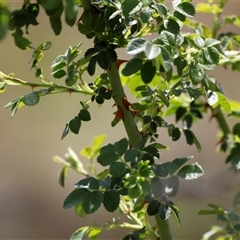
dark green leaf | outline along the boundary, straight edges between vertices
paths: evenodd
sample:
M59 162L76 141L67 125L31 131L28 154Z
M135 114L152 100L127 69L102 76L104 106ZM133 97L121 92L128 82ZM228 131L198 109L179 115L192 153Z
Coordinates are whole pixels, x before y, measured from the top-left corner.
M202 176L204 172L201 166L197 163L189 165L187 165L183 167L178 171L177 176L178 176L185 179L186 180L191 180L196 179Z
M175 141L179 140L181 136L181 132L180 132L179 128L174 127L176 128L173 129L172 136L172 140Z
M160 219L163 221L167 220L170 216L171 214L171 209L167 204L163 203L161 203L158 214L159 214Z
M142 3L140 4L138 0L127 0L123 2L122 7L123 12L124 16L128 16L129 14L134 13L137 11L139 11L142 5Z
M113 212L118 208L120 201L120 196L118 192L114 190L108 190L110 191L105 191L104 193L103 200L103 204L105 208L108 212Z
M100 51L97 55L97 60L99 65L102 69L107 70L109 66L110 62L110 61L106 52L104 51Z
M177 108L176 113L176 122L177 122L184 116L187 111L188 110L184 107L181 107L181 106Z
M69 123L69 128L71 131L72 132L76 134L78 134L81 126L81 119L77 116L73 118Z
M140 160L141 152L137 149L131 148L133 149L130 149L125 152L124 159L126 162L130 162L135 163L139 161Z
M36 105L39 101L40 97L39 97L38 93L34 92L31 93L27 95L24 95L22 98L23 103L28 106L32 106Z
M185 58L181 57L177 57L179 58L174 59L174 64L177 68L178 75L181 76L182 76L183 69L187 66L187 62Z
M22 30L20 29L15 29L17 30L13 33L12 34L13 38L14 36L14 41L16 46L23 50L28 49L31 47L31 41L30 41L22 36L23 34Z
M156 68L153 64L151 60L147 60L143 65L141 69L141 76L142 80L145 84L149 84L153 79L156 73Z
M119 141L114 143L114 149L117 154L121 157L127 150L129 145L128 140L125 138L124 138L120 140Z
M99 183L97 179L93 177L89 177L85 178L81 180L73 186L76 188L87 189L94 190L98 190L99 188Z
M240 138L240 123L238 123L234 125L233 130L233 134L239 136Z
M103 193L100 191L94 191L92 192L88 192L84 197L83 202L83 206L84 212L86 212L88 214L94 213L97 209L98 210L101 205L101 204L103 201Z
M91 120L91 116L88 110L86 109L81 109L78 115L79 118L83 121L90 121Z
M119 156L114 152L102 152L97 158L97 162L101 164L103 166L107 166L115 162L119 159Z
M66 63L63 63L67 58L65 55L58 55L52 63L51 68L55 67L60 64L62 63L64 64Z
M66 23L70 26L73 26L75 24L78 12L78 8L79 8L77 4L76 5L75 0L65 0L65 19Z
M148 204L147 211L147 212L149 216L153 216L157 214L159 210L161 204L158 200L154 200L152 201Z
M128 62L127 63L124 68L123 67L122 74L125 76L129 76L139 71L140 70L141 70L143 64L143 60L139 58L134 58L132 59Z
M111 164L109 168L109 172L112 176L117 177L125 174L126 172L126 167L124 163L120 162L115 162Z
M65 76L66 76L66 71L62 69L60 69L52 73L53 77L57 79L59 79Z
M172 161L171 164L168 169L170 174L171 175L172 175L181 167L188 161L194 157L192 156L188 156L190 157L181 158L177 158Z
M176 196L177 193L179 188L179 178L176 176L172 176L166 179L164 179L163 183L164 187L164 191L165 195L171 197Z
M168 31L174 34L178 34L180 31L180 27L178 23L176 23L178 22L172 19L168 19L164 21L164 25L167 31Z
M64 201L63 206L64 209L70 208L74 206L82 201L83 201L84 198L88 192L88 190L84 189L78 189L74 190L68 195Z
M193 17L195 14L195 9L193 5L191 3L187 2L183 2L179 4L175 7L174 8L175 10L188 17Z
M87 69L88 72L90 76L93 76L95 72L96 65L98 58L96 54L95 56L93 56L89 62Z
M171 164L173 163L169 162L165 162L167 163L155 164L153 165L152 168L153 171L157 176L165 178L169 173L169 169L171 168Z
M187 129L184 129L183 131L186 138L187 143L188 145L192 145L194 142L194 137L192 131Z
M50 16L50 20L51 26L55 34L55 35L59 35L61 33L62 27L61 18L56 15L52 15L54 16Z
M112 62L112 63L117 61L117 54L113 49L109 49L109 48L105 50L105 52L107 55L110 62Z

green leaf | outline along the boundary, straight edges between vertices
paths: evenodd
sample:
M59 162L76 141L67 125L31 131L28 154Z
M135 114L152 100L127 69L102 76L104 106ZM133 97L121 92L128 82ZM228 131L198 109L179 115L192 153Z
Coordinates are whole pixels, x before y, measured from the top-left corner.
M81 119L77 116L75 116L69 123L69 128L71 131L72 132L76 134L78 134L81 126Z
M125 152L124 159L126 162L130 162L135 163L139 161L140 160L141 152L137 149L131 148L133 149L129 149Z
M94 151L98 151L105 140L106 139L106 135L98 135L100 136L96 136L93 140L92 144L93 148Z
M123 2L122 7L123 15L125 16L129 16L127 15L132 14L140 10L142 5L143 4L138 2L140 1L136 0L127 0Z
M65 187L65 179L67 175L68 171L68 167L66 166L64 166L59 173L58 178L58 184L59 182L60 186Z
M234 125L233 130L233 134L238 136L239 138L240 136L240 123L238 123Z
M202 81L204 77L205 73L204 69L198 65L192 64L190 66L189 72L189 76L192 81L193 84L196 85Z
M65 70L61 69L58 70L54 72L52 72L53 77L57 79L59 79L65 76L67 75L65 74L67 74Z
M72 235L70 239L71 240L83 240L85 235L86 235L90 228L89 226L84 226L86 227L82 227L75 231Z
M231 113L231 106L227 99L222 93L218 92L215 93L218 95L218 102L225 112L229 114Z
M96 65L98 58L98 56L97 55L93 56L90 60L87 68L87 70L90 76L93 76L95 72Z
M196 46L201 49L202 48L205 46L205 42L204 42L203 38L202 38L198 36L196 38L195 36L193 40Z
M159 210L161 204L158 200L154 200L152 201L148 204L147 211L147 212L149 216L153 216L157 214Z
M194 133L193 135L194 140L193 138L193 140L196 147L199 153L201 150L201 145L197 138L196 137Z
M182 121L184 129L185 128L189 128L187 129L191 128L193 121L193 119L192 115L188 114L186 115L185 115Z
M97 162L101 164L103 166L107 166L115 162L119 159L119 156L114 152L102 152L97 158Z
M81 217L85 217L86 215L86 214L83 209L82 202L81 202L76 205L75 206L75 212L77 216Z
M53 30L55 34L55 35L59 35L61 33L62 27L61 18L55 15L51 16L50 17L50 23Z
M93 213L100 208L101 204L103 201L103 193L100 191L92 191L94 192L89 192L84 196L83 203L83 208L85 213L89 214Z
M185 179L186 180L191 180L196 179L202 176L204 172L201 166L197 163L189 165L187 165L183 167L178 171L177 176L178 176Z
M154 4L154 6L157 10L157 11L162 18L163 16L163 18L167 16L167 9L165 5L159 3L155 3L157 4Z
M145 45L145 49L144 51L147 58L148 59L150 60L156 58L161 52L161 48L159 46L155 45L148 41L147 41Z
M146 40L142 38L135 38L131 40L128 44L126 48L127 49L127 53L133 55L139 54L140 53L144 51L146 46L145 45L147 41L148 40Z
M102 69L107 70L109 66L110 62L108 56L105 51L100 51L97 55L97 60L99 65Z
M173 202L169 201L167 202L171 209L176 221L177 221L178 226L180 226L180 223L179 210L174 204Z
M53 68L62 63L65 64L63 62L68 58L64 55L58 55L52 63L51 68Z
M61 139L62 141L64 139L69 132L69 124L67 123L62 134Z
M141 75L142 81L146 84L150 84L153 79L156 73L156 67L154 66L152 61L151 60L147 60L143 65L141 69Z
M5 2L1 2L0 5L0 41L4 38L7 33L8 29L8 21L10 13L8 7L8 6Z
M188 145L192 145L194 141L194 139L192 131L187 129L184 129L183 131L186 138L187 143Z
M193 5L191 3L187 2L183 2L174 7L175 10L188 17L193 17L195 14L195 9Z
M180 27L178 23L176 23L178 22L172 19L168 19L164 21L164 26L166 29L168 31L174 34L178 34L180 31Z
M210 38L206 38L205 41L205 47L210 47L221 44L221 41L214 39Z
M194 157L192 156L187 156L189 157L181 158L177 158L172 161L168 168L169 174L172 175L178 170L188 161Z
M126 168L124 163L120 162L115 162L111 164L109 168L109 172L112 176L117 177L118 177L125 174L126 172Z
M170 216L171 214L171 209L167 204L163 203L161 203L158 214L159 214L160 219L163 221L167 220Z
M51 48L52 44L53 43L48 41L46 42L45 42L41 44L37 47L37 50L44 50L42 51L49 50Z
M98 180L96 178L92 177L89 177L85 178L81 180L73 186L76 188L83 189L98 190L100 185L99 184Z
M142 193L142 189L140 185L138 184L137 183L134 187L130 188L128 192L128 196L132 199L138 198Z
M38 93L34 92L31 93L27 95L24 95L21 100L22 100L24 104L28 106L32 106L36 105L39 101L40 97L39 97Z
M15 29L17 30L13 33L12 34L12 35L14 38L15 45L21 49L24 50L31 48L31 41L27 39L22 36L23 34L22 30L20 29Z
M103 230L103 229L99 227L100 228L91 228L91 229L88 235L89 239L94 240L98 239L98 237L101 233Z
M168 31L164 30L162 32L161 30L160 36L160 40L163 41L164 44L170 46L175 46L176 42L176 39L174 34Z
M143 64L143 60L139 58L134 58L132 59L128 62L127 63L124 68L123 67L122 74L125 76L129 76L139 71L140 70L141 70Z
M115 151L118 155L119 156L121 157L127 150L129 145L128 140L125 138L124 138L120 140L119 141L114 143L114 149Z
M181 136L181 132L180 132L179 128L175 127L173 130L172 135L172 140L175 141L179 140Z
M66 23L70 26L73 26L75 24L78 12L78 6L75 2L75 0L65 0L65 19Z
M103 197L103 204L105 208L108 212L113 212L118 208L120 201L120 196L118 192L114 190L107 190L109 191L105 191Z
M88 190L84 189L77 189L75 190L74 190L68 195L64 201L63 206L64 209L70 208L74 206L82 201L83 201L83 200L85 196L88 192Z
M86 109L81 109L78 115L79 118L83 121L90 121L91 120L91 116L88 110Z
M188 110L184 107L181 106L177 108L176 113L176 122L177 122L184 116L187 111Z

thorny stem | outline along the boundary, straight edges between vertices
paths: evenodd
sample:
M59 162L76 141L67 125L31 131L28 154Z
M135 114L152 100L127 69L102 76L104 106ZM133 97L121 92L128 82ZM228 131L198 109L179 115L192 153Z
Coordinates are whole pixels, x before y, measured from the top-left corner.
M121 81L118 69L115 63L112 63L107 71L107 72L111 86L112 94L114 100L117 106L119 106L122 108L124 115L123 123L131 145L134 148L138 148L138 142L142 137L138 129L133 116L131 112L125 108L122 100L125 96L126 97ZM156 222L160 237L161 240L171 240L173 239L168 221L168 220L163 221L158 217L160 216L156 216Z

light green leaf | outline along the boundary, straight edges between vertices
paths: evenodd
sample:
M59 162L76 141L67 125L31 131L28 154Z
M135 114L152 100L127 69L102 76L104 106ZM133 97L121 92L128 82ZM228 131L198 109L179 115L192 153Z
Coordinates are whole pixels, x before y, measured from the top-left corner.
M90 228L89 226L84 226L86 227L82 227L75 231L71 237L70 236L70 240L83 240L85 235L86 235L88 231Z
M147 40L145 47L145 51L144 49L147 59L149 59L150 60L156 58L161 52L161 48L159 46L155 45L148 41Z
M127 49L127 53L133 55L135 55L144 51L146 46L145 45L147 41L148 40L146 40L142 38L135 38L131 40L128 44L126 48Z
M231 111L231 106L227 99L222 93L218 92L215 93L218 95L218 102L219 104L223 109L226 113L230 114L232 110Z

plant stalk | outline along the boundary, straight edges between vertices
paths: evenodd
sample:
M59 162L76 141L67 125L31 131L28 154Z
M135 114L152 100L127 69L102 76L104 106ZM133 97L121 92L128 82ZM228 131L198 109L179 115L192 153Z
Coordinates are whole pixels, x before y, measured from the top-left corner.
M137 127L136 123L132 114L131 111L127 110L124 105L122 100L125 96L126 97L121 81L118 68L117 67L115 63L112 63L107 71L107 72L111 86L112 94L112 96L117 106L119 106L122 108L124 115L123 123L131 145L134 148L138 148L138 142L142 137ZM171 240L173 239L170 228L168 220L164 221L160 220L159 216L155 217L157 226L161 240Z

